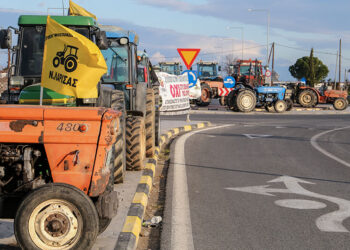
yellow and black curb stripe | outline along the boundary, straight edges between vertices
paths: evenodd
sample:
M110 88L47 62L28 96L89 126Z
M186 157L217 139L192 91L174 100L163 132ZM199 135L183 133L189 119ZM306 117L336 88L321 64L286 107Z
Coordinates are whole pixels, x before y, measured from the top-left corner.
M210 126L212 124L209 122L205 122L192 125L188 125L172 129L165 133L160 136L159 147L156 147L154 155L152 158L148 158L135 194L127 215L123 228L120 234L116 243L115 250L132 250L136 249L142 225L144 215L147 205L148 201L148 197L151 191L153 184L153 180L155 173L159 155L164 145L169 144L170 139L182 133Z

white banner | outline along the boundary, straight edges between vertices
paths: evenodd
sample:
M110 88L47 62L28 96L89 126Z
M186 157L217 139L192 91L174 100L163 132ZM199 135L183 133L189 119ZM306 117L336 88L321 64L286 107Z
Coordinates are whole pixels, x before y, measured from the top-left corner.
M162 113L167 112L183 111L187 111L190 109L189 94L189 87L188 78L187 74L182 75L178 76L169 74L162 72L156 72L160 83L160 95L162 99L162 104L160 110Z

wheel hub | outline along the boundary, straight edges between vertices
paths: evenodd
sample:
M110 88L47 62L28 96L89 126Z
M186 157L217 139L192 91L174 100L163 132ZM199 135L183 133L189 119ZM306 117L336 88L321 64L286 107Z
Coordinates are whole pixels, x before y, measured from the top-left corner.
M63 235L67 232L69 223L69 218L61 214L53 214L46 218L45 222L44 223L45 231L53 237L58 237Z
M48 200L38 205L32 213L29 219L29 233L34 243L41 249L65 249L75 244L81 233L82 227L82 220L80 212L75 206L68 202L63 200Z
M242 106L245 108L250 108L252 104L252 98L248 96L244 96L241 101L242 102Z
M304 95L303 97L303 101L306 103L310 103L312 98L311 97L310 95Z

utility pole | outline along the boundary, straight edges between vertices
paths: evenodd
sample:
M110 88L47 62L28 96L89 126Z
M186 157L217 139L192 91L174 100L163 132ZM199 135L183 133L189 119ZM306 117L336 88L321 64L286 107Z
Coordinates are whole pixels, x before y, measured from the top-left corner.
M271 85L273 85L274 70L274 66L275 54L275 44L273 41L272 48L272 66L271 81Z
M336 60L335 73L334 84L333 89L336 88L337 84L337 75L338 61L339 52L337 50Z
M340 38L339 45L339 74L338 83L336 85L336 89L338 90L340 89L341 75L341 56L342 58L341 51L342 43L341 45L341 40Z

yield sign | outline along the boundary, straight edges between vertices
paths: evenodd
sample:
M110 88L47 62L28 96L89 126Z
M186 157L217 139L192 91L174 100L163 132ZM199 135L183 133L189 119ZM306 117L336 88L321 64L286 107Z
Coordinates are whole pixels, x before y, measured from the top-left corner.
M181 57L188 70L190 69L193 63L200 51L200 49L190 49L178 48L177 50Z

